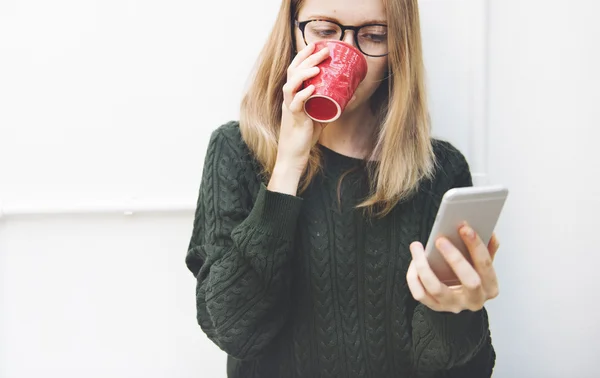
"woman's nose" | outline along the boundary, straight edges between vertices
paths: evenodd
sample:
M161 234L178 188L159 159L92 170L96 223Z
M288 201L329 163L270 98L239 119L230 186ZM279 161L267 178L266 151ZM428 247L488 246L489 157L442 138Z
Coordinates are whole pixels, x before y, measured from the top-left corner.
M352 30L346 30L343 39L344 42L349 44L357 48L359 47L357 46L356 45L354 35L354 31Z

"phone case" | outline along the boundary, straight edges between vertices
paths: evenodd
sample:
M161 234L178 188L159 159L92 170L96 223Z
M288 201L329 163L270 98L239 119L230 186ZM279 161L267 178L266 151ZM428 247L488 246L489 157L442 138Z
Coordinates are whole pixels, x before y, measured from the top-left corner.
M472 265L472 260L469 252L458 232L460 225L465 221L474 229L487 246L495 228L508 194L508 188L497 186L483 186L477 187L454 188L448 191L444 195L428 240L425 249L429 264L439 280L449 286L460 285L460 282L452 269L435 246L435 240L444 235L458 248Z

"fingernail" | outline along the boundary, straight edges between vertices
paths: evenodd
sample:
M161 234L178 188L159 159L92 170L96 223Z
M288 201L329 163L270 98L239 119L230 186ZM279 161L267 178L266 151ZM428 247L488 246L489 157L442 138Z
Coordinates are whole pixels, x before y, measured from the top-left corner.
M440 250L445 250L451 248L451 244L448 240L444 238L439 238L441 239L438 239L437 245Z
M467 234L468 238L472 239L473 241L476 237L476 235L474 230L470 227L466 228L468 229Z
M473 240L475 237L475 233L473 229L471 227L465 226L462 230L462 234L469 239Z

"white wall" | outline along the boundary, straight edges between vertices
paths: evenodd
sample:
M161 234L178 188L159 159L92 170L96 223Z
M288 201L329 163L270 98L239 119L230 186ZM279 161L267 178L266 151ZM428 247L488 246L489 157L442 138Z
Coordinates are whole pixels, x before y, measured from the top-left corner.
M272 24L278 0L225 2L208 3L195 1L74 1L0 0L0 207L6 215L0 219L0 378L74 377L225 377L225 356L206 339L195 320L195 281L184 262L208 135L219 124L236 117L240 93L267 31L263 25L249 34L240 27L235 30L250 37L244 44L236 43L219 20L236 7L230 23L241 26L249 14L257 25ZM169 212L139 213L124 217L124 210L165 210ZM42 212L47 216L10 216L16 214Z
M600 85L600 26L597 17L600 12L600 3L593 0L554 1L492 0L490 12L490 74L488 163L490 180L507 184L512 191L498 232L502 240L497 262L501 277L501 296L490 305L499 360L496 377L569 377L586 378L599 376L600 340L598 267L600 263L600 245L597 240L600 209L600 112L598 92Z
M88 216L75 217L43 217L11 218L0 229L0 378L66 377L70 378L83 377L99 378L114 377L219 377L208 373L218 365L224 366L224 357L208 345L195 325L193 277L187 274L182 264L189 227L189 217L178 215L144 216Z
M247 77L278 9L279 0L220 2L205 2L67 1L6 0L0 3L0 207L6 215L0 219L0 378L61 377L225 377L225 356L204 337L195 321L193 276L183 266L207 138L211 130L237 115L237 105ZM506 183L512 192L498 230L503 244L497 260L503 294L489 305L499 361L495 377L591 377L599 346L597 286L592 273L598 249L592 239L600 209L598 152L593 147L600 123L595 90L599 86L597 46L600 28L591 22L599 7L592 0L571 2L490 0L489 44L486 51L485 0L422 0L424 44L436 134L452 140L466 153L481 182ZM222 23L224 13L240 28L225 34ZM252 18L256 29L243 27ZM245 36L244 43L237 43L238 32Z
M487 53L487 2L483 0L419 0L420 10L428 95L434 136L449 140L464 153L469 161L475 185L488 183L486 160L486 82L487 67L486 63Z

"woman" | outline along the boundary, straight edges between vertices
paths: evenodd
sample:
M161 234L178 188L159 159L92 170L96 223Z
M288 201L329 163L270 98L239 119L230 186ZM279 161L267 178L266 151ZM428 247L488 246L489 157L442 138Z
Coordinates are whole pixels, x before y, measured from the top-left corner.
M436 243L463 283L454 289L441 284L428 266L422 244L428 237L442 196L449 188L472 185L469 167L462 154L449 143L430 138L423 80L423 68L417 0L283 0L277 21L260 58L253 84L242 101L240 122L229 122L213 132L207 151L194 224L186 262L197 279L197 319L205 334L228 355L227 376L236 378L331 377L490 377L495 360L484 303L499 293L492 260L498 246L495 237L486 247L467 224L460 230L474 260L473 268L447 239L440 238ZM302 88L302 82L320 72L317 66L329 53L326 49L316 53L313 42L324 38L342 40L360 49L368 61L368 73L341 117L328 125L315 123L303 113L303 103L315 88Z

